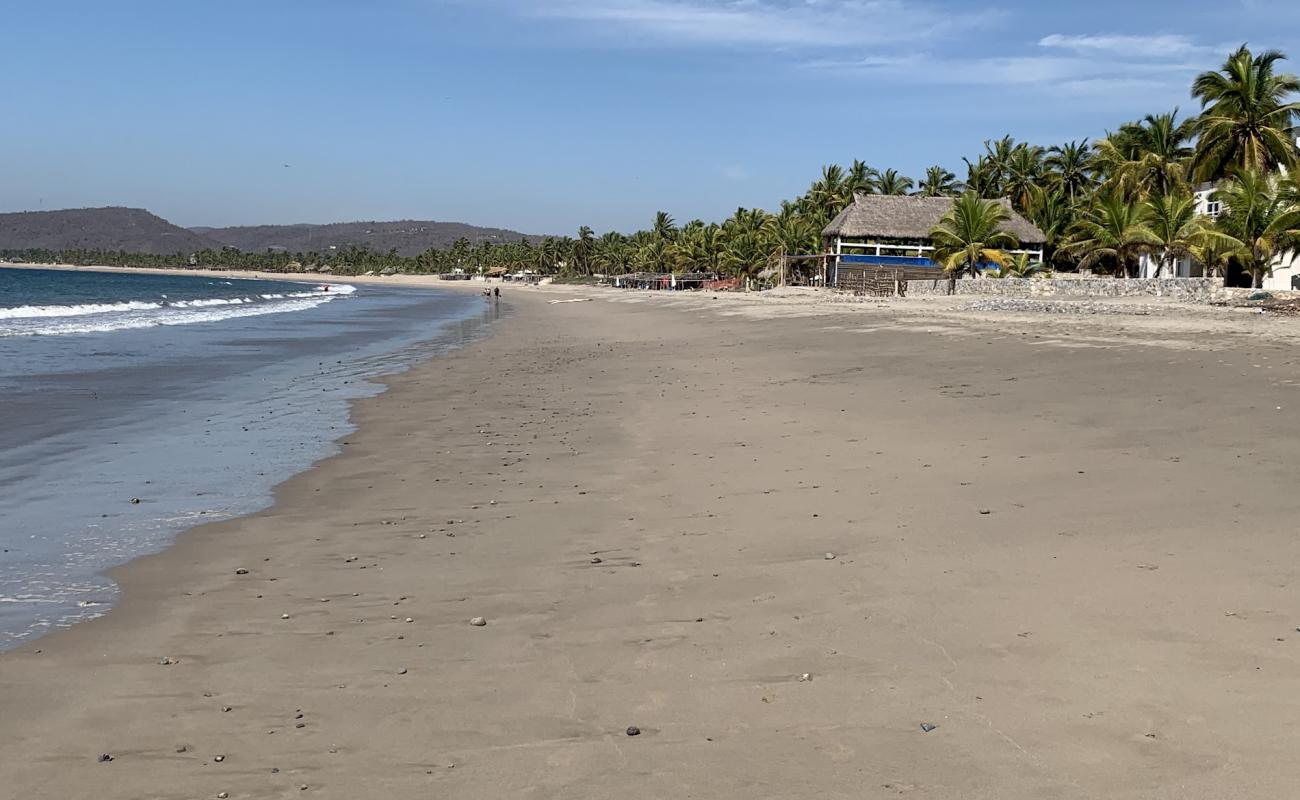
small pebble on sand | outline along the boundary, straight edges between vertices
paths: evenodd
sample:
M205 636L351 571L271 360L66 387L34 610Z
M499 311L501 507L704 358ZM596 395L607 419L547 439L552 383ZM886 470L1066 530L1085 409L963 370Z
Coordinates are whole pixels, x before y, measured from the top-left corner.
M477 627L482 627L487 625L487 620L483 617L479 616L471 619L469 625Z
M640 735L641 732L638 726L629 726L626 730L626 735L630 737Z

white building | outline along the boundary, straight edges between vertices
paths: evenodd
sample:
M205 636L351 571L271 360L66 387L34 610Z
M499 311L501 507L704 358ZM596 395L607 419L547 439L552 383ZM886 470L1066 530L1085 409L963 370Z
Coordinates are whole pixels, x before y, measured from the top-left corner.
M1265 276L1262 287L1266 290L1300 290L1300 253L1282 255L1275 258L1271 275ZM1212 184L1202 184L1193 192L1196 214L1217 217L1223 210L1222 203L1211 198L1217 188ZM1161 277L1195 278L1205 276L1203 266L1190 257L1175 260L1172 265L1166 265ZM1159 266L1157 258L1144 255L1141 259L1139 277L1153 279Z

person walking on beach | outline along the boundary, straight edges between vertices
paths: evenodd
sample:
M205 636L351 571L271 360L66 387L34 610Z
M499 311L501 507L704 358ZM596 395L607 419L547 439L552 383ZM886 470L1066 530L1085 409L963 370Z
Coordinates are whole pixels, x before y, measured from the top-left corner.
M500 295L500 287L498 286L493 288L494 301L499 301Z

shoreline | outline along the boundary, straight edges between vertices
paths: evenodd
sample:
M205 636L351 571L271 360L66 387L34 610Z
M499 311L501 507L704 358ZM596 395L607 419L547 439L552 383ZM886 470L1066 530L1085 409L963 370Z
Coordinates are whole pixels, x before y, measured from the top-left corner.
M598 293L592 303L548 305L545 291L511 293L512 319L487 339L389 378L384 394L356 402L342 452L277 486L271 509L184 533L170 550L116 569L124 597L113 613L0 656L0 781L24 797L265 796L515 797L753 797L756 787L779 797L1182 798L1276 797L1300 778L1287 755L1297 740L1287 727L1257 723L1299 714L1289 584L1296 578L1291 444L1300 436L1300 421L1287 412L1300 371L1286 343L1232 336L1201 348L1155 346L1109 320L1069 320L1041 339L1008 324L944 325L897 307L831 308ZM1217 413L1228 390L1256 405L1248 417Z
M40 552L36 557L41 567L51 570L43 584L34 578L33 586L49 595L12 591L15 604L27 599L32 614L15 613L4 621L15 625L4 630L13 636L0 642L0 654L40 645L49 637L73 629L82 624L115 613L124 591L114 573L139 558L166 553L180 538L195 529L256 514L275 505L278 486L342 451L338 442L353 432L355 403L386 392L389 380L424 362L439 358L463 345L490 336L498 316L508 314L508 306L503 306L493 316L463 295L448 293L443 301L463 310L430 329L406 338L392 336L388 351L380 344L340 340L339 359L365 352L351 367L335 366L335 372L344 371L332 382L298 373L293 383L320 381L331 398L325 401L305 390L285 387L276 393L280 408L300 417L311 408L309 428L296 429L305 423L288 418L273 435L278 434L286 446L275 453L249 441L247 445L262 452L256 462L245 458L245 466L267 477L236 479L242 488L232 489L222 474L212 473L210 481L178 486L151 485L177 482L177 475L165 482L166 473L132 472L144 485L129 485L134 492L147 491L142 509L156 507L162 510L128 519L111 508L119 493L99 488L92 514L87 515L85 532L80 527L81 517L67 516L64 521L76 519L58 532L77 530L83 536L103 520L106 525L110 512L125 519L115 521L110 544L124 548L121 552L105 547L104 552L118 552L112 567L104 564L107 557L89 567L58 548ZM234 422L227 416L225 423L237 429L242 421L244 434L263 413L250 404L247 415ZM237 432L231 440L222 439L222 447L239 451ZM271 361L253 362L251 358L240 363L261 368L270 367ZM418 315L407 322L427 326L428 318ZM235 404L232 400L214 415L218 420ZM56 526L52 524L45 537L57 542ZM15 496L33 496L39 509L40 490ZM281 355L297 357L302 353L291 348ZM15 535L24 528L11 518ZM213 419L207 419L208 434L214 430ZM181 416L172 420L184 428ZM60 567L69 571L65 574L53 572ZM204 499L186 501L193 494ZM29 513L23 522L36 519ZM285 430L298 432L286 437ZM174 339L167 347L177 347ZM82 615L78 608L90 609ZM71 552L80 549L73 543ZM202 431L190 431L200 437ZM138 464L148 471L148 464ZM33 570L28 575L41 575Z

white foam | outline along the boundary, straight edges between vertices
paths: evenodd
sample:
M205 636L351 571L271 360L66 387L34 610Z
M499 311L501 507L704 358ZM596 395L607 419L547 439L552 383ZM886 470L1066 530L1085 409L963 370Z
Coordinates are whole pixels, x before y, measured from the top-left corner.
M214 322L228 319L307 310L335 300L332 294L318 293L306 298L264 303L243 303L212 307L153 307L139 312L103 317L0 327L0 337L19 336L81 334Z
M22 306L10 308L0 308L0 319L22 319L79 316L96 314L151 310L162 308L162 304L154 302L129 301L119 303L39 306Z
M182 308L198 308L245 304L254 301L250 298L209 298L207 299L201 299L182 301L177 301L167 304L171 307Z

